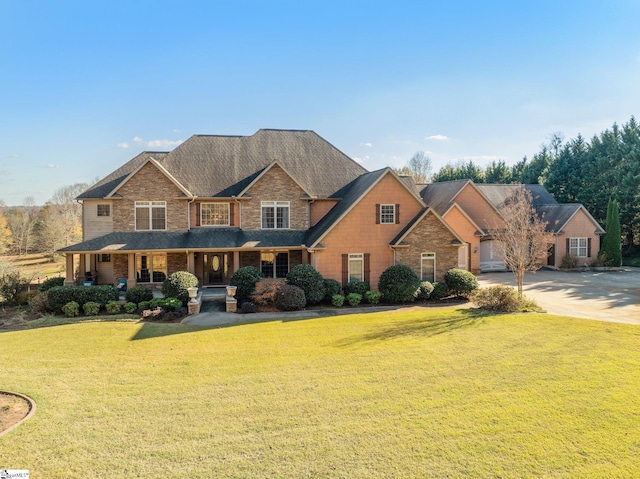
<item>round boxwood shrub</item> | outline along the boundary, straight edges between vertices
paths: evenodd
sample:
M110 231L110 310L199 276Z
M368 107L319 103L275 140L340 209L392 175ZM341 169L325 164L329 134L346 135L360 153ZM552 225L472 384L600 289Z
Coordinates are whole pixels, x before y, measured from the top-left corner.
M153 298L153 292L149 289L145 287L141 286L135 286L127 290L125 296L127 302L131 302L137 304L143 301L151 301Z
M489 287L476 289L471 295L471 301L479 308L490 311L507 312L514 312L520 309L521 301L516 290L512 287L501 285L496 285Z
M430 300L440 300L448 296L449 292L446 283L442 282L434 282L432 285L433 289L429 297Z
M62 312L68 317L74 317L79 315L80 306L79 305L76 301L71 301L66 303L66 304L62 306Z
M324 279L323 281L325 290L325 294L324 301L331 302L333 296L339 294L342 288L339 282L333 279Z
M65 279L61 277L52 277L54 278L49 278L43 281L43 283L39 286L38 290L41 292L45 292L52 288L52 287L59 286L63 286L64 284Z
M142 301L137 304L138 310L142 311L150 309L151 306L150 301Z
M101 285L99 286L57 286L53 287L46 292L48 304L50 309L56 312L61 312L63 306L69 302L73 301L77 303L81 306L90 301L103 305L112 300L118 300L119 294L115 287L108 285Z
M105 306L105 308L108 314L116 314L120 313L121 309L121 304L117 301L109 301Z
M125 312L129 314L131 314L135 313L138 307L136 303L132 302L126 302L124 306Z
M420 283L420 288L418 294L417 299L422 300L427 300L429 299L434 288L432 284L428 281L424 281Z
M188 288L198 286L198 280L196 276L186 271L179 271L173 273L166 278L162 286L162 293L167 297L171 297L179 299L185 305L189 300Z
M91 301L86 303L82 306L85 315L90 316L94 316L99 314L100 308L100 304Z
M462 269L454 268L447 271L445 275L445 281L450 292L458 297L468 297L479 285L476 277L470 272Z
M254 290L256 284L260 279L264 277L261 271L257 268L253 266L245 266L234 272L230 280L230 285L237 287L235 298L239 300L249 299Z
M286 311L291 311L300 310L304 308L306 304L306 297L303 289L294 285L288 284L279 289L276 295L276 307L281 310Z
M332 296L331 301L333 306L338 307L342 307L344 303L345 299L345 297L339 294L336 294Z
M376 291L370 290L365 292L364 296L368 303L373 304L378 304L380 301L380 295L381 294Z
M257 306L253 303L249 301L246 301L241 304L239 311L242 314L247 314L256 313L257 311Z
M361 295L357 293L350 293L346 295L346 301L348 302L350 306L355 306L359 305L362 299L362 295Z
M379 290L385 300L391 303L401 303L414 301L420 285L420 281L416 274L407 266L399 264L388 268L381 274L379 282Z
M304 292L307 304L316 304L321 302L325 295L325 290L323 278L317 270L308 264L300 264L291 269L286 278L289 284L301 288Z
M355 293L364 296L366 292L370 290L369 283L362 281L353 281L346 284L343 289L344 289L345 295L347 295L351 293Z

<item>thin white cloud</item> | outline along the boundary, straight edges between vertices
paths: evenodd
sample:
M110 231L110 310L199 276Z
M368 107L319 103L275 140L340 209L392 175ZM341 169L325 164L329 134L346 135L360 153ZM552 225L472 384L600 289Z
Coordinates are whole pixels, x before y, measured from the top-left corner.
M368 142L364 142L366 143L361 143L362 146L369 147L369 148L373 146L372 143Z
M468 159L482 161L496 161L504 158L502 156L494 155L480 155L478 156L474 156L468 157Z
M121 142L123 143L119 143L116 145L120 148L127 149L129 148L129 144L126 142Z
M133 138L133 141L137 143L142 143L143 141L143 139L139 137L137 137L137 136Z
M178 140L174 141L165 139L159 140L153 140L146 143L147 147L152 148L160 148L167 149L175 147L181 144L184 140Z
M48 164L44 166L46 167L44 168L53 169L57 169L61 167L58 165L52 164Z
M367 155L361 158L359 157L354 157L353 160L360 164L364 163L370 159L371 158Z
M449 139L447 136L439 134L435 134L437 135L433 135L425 137L426 140L445 141Z

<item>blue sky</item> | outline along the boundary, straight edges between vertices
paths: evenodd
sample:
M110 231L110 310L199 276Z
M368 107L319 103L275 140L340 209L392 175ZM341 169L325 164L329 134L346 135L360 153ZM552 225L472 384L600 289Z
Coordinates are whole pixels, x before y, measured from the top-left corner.
M260 128L312 129L368 169L403 165L415 151L427 151L436 170L448 162L471 159L481 165L500 158L509 164L536 153L552 132L561 131L568 140L579 133L588 138L617 122L624 123L633 115L640 115L640 3L634 0L503 2L499 1L397 2L351 1L293 2L269 1L61 1L0 0L0 198L8 205L21 204L26 196L33 196L38 205L46 202L57 188L77 182L89 182L106 175L143 150L169 150L193 134L251 135Z

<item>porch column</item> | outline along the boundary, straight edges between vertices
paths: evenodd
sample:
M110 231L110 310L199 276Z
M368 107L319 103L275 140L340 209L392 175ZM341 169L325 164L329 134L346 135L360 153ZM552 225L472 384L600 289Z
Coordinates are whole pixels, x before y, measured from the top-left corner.
M86 264L86 255L84 254L80 254L79 257L79 274L82 278L86 279L86 271L87 273Z
M128 253L128 269L127 288L136 287L136 278L135 257L135 253Z
M69 286L74 285L75 281L74 280L74 253L66 253L65 256L66 264L64 285Z
M302 252L302 264L310 264L310 255L308 250L307 249L303 249Z
M187 255L187 271L195 275L195 253L193 252L188 252Z
M239 258L239 252L240 251L236 250L234 251L233 252L233 272L236 272L239 268L240 261Z

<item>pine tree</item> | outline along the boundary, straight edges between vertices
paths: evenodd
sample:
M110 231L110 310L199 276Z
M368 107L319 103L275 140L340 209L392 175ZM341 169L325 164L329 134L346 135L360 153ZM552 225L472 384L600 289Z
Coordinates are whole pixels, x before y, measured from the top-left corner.
M609 201L607 208L606 225L606 233L602 239L601 253L603 254L606 264L610 266L619 267L622 261L621 252L621 237L619 211L617 202L612 197Z

